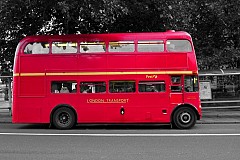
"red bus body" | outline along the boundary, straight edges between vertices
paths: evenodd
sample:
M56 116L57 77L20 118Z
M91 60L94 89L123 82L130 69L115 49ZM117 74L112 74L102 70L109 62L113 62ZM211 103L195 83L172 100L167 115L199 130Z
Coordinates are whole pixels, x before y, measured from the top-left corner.
M130 33L96 34L73 35L33 36L27 37L20 41L16 51L14 67L13 90L13 123L51 123L54 111L60 107L67 107L74 111L77 123L164 123L172 123L173 114L176 109L182 107L188 107L192 109L196 115L197 120L201 118L201 109L198 88L188 93L185 85L192 83L197 83L197 77L198 71L195 53L191 37L188 33L180 31L166 31L168 32L146 33ZM174 40L186 40L191 46L191 50L170 51L167 47L168 44L175 42ZM64 82L71 84L70 89L73 92L72 86L76 83L76 93L59 93L59 90L52 91L55 85L61 84L63 89ZM25 47L29 45L38 44L37 42L44 42L43 49L47 49L46 53L33 54L33 49ZM70 46L74 53L56 52L54 48L65 50L67 42L71 42ZM128 92L120 92L118 86L134 87L134 91ZM161 92L150 92L148 88L153 88L153 84L162 87ZM90 48L99 48L105 51L87 52ZM81 88L86 87L91 90L91 93L84 94ZM95 91L99 84L104 88L102 92ZM159 44L162 48L161 51L155 51L155 47ZM149 52L146 46L152 44L153 50ZM124 50L125 46L130 46L130 52ZM109 91L114 88L119 91ZM143 49L139 48L142 44Z

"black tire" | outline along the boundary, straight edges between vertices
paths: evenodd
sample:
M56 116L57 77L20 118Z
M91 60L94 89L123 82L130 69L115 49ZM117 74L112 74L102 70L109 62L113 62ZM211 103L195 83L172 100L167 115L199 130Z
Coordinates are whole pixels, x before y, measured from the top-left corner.
M59 108L53 113L52 122L54 126L58 129L70 129L75 125L76 119L74 112L70 109L66 107L63 107Z
M179 129L189 129L191 128L196 124L197 116L193 109L192 109L188 107L180 107L182 108L178 108L174 113L172 119L173 126Z

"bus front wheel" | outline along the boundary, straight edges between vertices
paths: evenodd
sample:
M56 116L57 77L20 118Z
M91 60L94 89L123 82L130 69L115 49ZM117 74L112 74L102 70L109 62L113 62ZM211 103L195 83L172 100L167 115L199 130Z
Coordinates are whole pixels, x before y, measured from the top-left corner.
M179 129L187 129L191 128L195 125L197 117L196 114L193 109L192 109L188 107L180 107L182 108L178 108L174 113L172 118L172 122L175 127Z
M75 124L75 115L73 111L69 108L65 107L60 107L62 108L58 108L53 114L52 122L54 126L58 129L68 129L72 128Z

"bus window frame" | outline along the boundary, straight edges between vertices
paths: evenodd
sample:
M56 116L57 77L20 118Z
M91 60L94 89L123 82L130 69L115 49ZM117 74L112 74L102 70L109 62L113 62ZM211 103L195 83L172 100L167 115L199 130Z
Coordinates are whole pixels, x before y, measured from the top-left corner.
M20 55L23 56L43 56L41 55L45 56L51 54L51 42L49 41L39 40L41 41L27 41L21 45L20 51ZM48 43L49 46L48 53L31 53L29 54L25 53L25 49L28 45L29 44L31 43Z
M103 40L102 41L94 40L96 41L92 40L88 41L80 40L82 41L78 41L78 50L77 54L85 55L96 54L105 54L109 51L107 49L109 48L107 47L108 45L107 41ZM103 43L105 44L105 48L106 47L104 52L100 51L102 52L81 52L81 43L84 43L82 42L92 43L96 42Z
M145 53L151 53L149 54L158 53L162 53L166 52L166 40L162 39L161 40L159 39L150 39L148 40L144 39L146 40L142 39L138 39L140 40L136 40L136 45L135 43L136 48L136 52L140 54ZM163 50L159 51L139 51L139 43L140 45L143 44L148 44L152 45L161 44L163 45ZM143 43L144 42L146 43Z
M166 80L153 80L155 81L147 80L139 80L137 83L137 90L138 88L137 92L140 94L166 94L167 92L167 85ZM140 86L139 86L142 82L143 84L146 83L160 84L164 84L164 91L160 90L154 92L150 91L152 92L148 92L144 91L146 92L141 92L140 90Z
M110 54L130 54L128 55L135 54L137 51L137 43L136 45L137 41L138 40L136 40L134 38L125 40L127 39L122 40L118 41L120 40L110 40L106 43L107 45L106 49L107 47L107 53ZM133 44L133 51L124 51L118 52L114 51L110 51L110 43L113 42L133 42L129 44ZM121 43L124 44L126 43Z
M73 92L74 89L72 87L70 88L66 87L68 86L63 86L64 84L66 85L67 83L67 85L71 84L73 87L73 83L75 87L77 85L78 87L78 83L77 80L51 80L50 83L50 93L55 95L56 94L61 94L59 95L64 94L77 94L77 89L76 87L75 90L76 92ZM61 82L62 86L57 89L55 87L55 91L53 91L54 87L53 88L54 83L55 85L59 85ZM68 92L61 92L62 88L67 88Z
M79 54L79 45L78 41L67 41L55 40L53 39L50 43L49 41L50 53L50 54L55 55L74 55ZM54 42L58 42L67 43L71 42L72 43L76 43L76 52L65 52L67 53L61 52L59 53L53 52L53 46Z
M138 93L137 88L138 90L138 83L140 82L135 79L136 80L124 80L118 79L120 80L108 80L108 87L107 85L108 89L107 89L109 94L137 94ZM131 92L125 92L127 91L122 92L118 91L120 92L115 92L109 91L112 89L110 88L111 86L110 82L133 82L134 84L135 90L134 90ZM134 89L133 87L132 89Z
M165 42L165 52L172 53L185 53L194 52L194 49L193 44L190 40L186 39L182 38L184 39L166 39ZM189 42L191 49L191 51L177 51L179 50L173 51L175 50L170 51L168 48L168 44L169 46L168 41L175 41L173 40L178 40L183 41L184 40Z
M81 94L91 95L94 94L106 94L107 92L107 86L108 86L106 81L80 81L78 85L80 95ZM81 86L89 86L87 85L91 85L98 86L96 85L103 86L105 85L105 91L101 92L93 92L89 93L87 92L83 92L86 90L82 90L83 87ZM98 83L103 83L103 85L99 85ZM82 84L82 83L86 83L87 84Z

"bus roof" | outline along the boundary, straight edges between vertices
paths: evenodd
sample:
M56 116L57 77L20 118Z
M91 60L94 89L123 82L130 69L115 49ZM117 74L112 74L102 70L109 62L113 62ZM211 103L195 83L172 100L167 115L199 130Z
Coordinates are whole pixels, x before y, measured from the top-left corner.
M186 39L190 40L191 38L190 34L187 34L189 33L183 31L179 31L169 30L170 31L162 32L152 32L132 33L112 33L92 34L79 34L59 35L42 35L28 36L21 40L21 43L32 41L45 41L66 40L77 41L82 40L101 41L114 40L112 41L125 40L149 40L172 39Z

